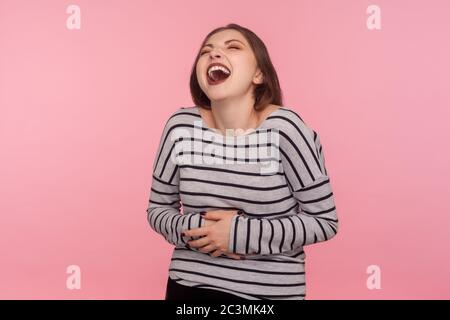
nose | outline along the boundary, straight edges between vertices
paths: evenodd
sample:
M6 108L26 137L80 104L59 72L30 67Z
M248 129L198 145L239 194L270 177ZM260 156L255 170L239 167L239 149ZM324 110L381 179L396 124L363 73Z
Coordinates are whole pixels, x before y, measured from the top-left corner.
M209 54L211 58L216 57L216 58L220 58L222 54L220 49L216 48L214 48L210 50Z

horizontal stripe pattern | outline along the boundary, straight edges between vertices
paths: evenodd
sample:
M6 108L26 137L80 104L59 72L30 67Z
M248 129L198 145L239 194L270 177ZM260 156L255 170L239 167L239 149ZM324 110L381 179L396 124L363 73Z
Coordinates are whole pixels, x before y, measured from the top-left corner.
M284 114L272 117L282 121L280 133L280 151L283 168L290 191L297 201L300 210L293 215L288 217L269 219L256 217L234 216L232 222L229 247L229 251L238 254L272 254L292 250L297 247L329 240L336 235L338 228L338 219L330 179L326 172L323 150L318 133L306 125L302 119L292 110L285 110Z
M172 279L181 281L180 284L198 287L208 287L237 295L250 300L260 300L281 299L292 300L304 299L305 293L305 277L304 262L297 262L291 261L288 263L279 257L274 256L269 259L248 259L239 261L229 258L215 258L205 254L200 260L197 253L186 248L175 248L174 253L169 269L169 275Z
M226 140L203 125L198 106L177 109L167 121L161 136L153 168L153 178L147 214L149 225L170 243L175 245L169 269L169 276L182 285L220 290L253 300L277 299L296 300L306 298L303 246L329 240L337 233L338 222L330 180L326 170L323 150L318 134L307 126L296 112L285 107L273 111L257 130L234 141ZM199 212L218 210L243 210L244 214L233 216L230 232L229 252L247 255L245 260L236 260L225 256L213 257L187 245L187 241L195 238L181 236L182 231L203 226L204 220ZM203 155L202 163L195 163L195 155ZM260 146L266 149L255 157L254 148L261 150ZM277 139L269 141L275 131ZM231 164L226 162L231 159L237 160Z

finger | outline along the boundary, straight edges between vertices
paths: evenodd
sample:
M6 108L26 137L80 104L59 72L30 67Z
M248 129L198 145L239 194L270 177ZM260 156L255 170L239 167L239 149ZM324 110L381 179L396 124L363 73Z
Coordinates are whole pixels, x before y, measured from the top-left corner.
M209 228L206 226L203 227L183 230L183 236L197 237L198 236L206 236L208 233Z
M200 251L204 253L209 253L216 250L217 248L214 246L210 244L210 245L205 246L200 248L199 251Z
M196 248L200 248L210 244L210 240L206 237L204 237L196 240L192 240L188 241L189 246Z
M237 256L231 253L225 253L227 252L223 253L230 258L235 259L237 259Z
M203 216L204 218L212 220L219 220L223 218L223 215L220 214L220 211L209 211L211 212L206 212Z
M217 221L215 220L204 218L204 226L210 226L216 223Z
M244 260L245 258L244 256L236 254L230 253L226 254L228 255L232 258L238 260Z
M230 257L237 260L240 260L242 258L240 256L233 254L231 254Z
M211 256L216 257L221 256L223 252L221 250L218 250L214 251L211 255Z

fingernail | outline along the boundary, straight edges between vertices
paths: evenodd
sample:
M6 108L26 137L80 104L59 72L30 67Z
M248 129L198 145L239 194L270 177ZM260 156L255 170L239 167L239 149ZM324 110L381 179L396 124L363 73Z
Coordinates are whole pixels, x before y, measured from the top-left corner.
M183 231L181 234L184 238L185 234Z
M206 213L206 211L202 211L201 213L200 211L200 215L204 216Z

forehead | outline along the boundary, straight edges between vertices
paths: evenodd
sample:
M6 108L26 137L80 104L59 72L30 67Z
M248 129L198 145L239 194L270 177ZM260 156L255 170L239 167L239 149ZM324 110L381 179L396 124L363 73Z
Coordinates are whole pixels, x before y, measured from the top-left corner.
M220 44L225 42L226 41L231 39L235 39L239 40L245 44L248 45L248 43L245 38L239 31L232 29L227 29L229 30L224 30L216 33L209 37L205 42L205 44L211 43L216 44L214 43Z

